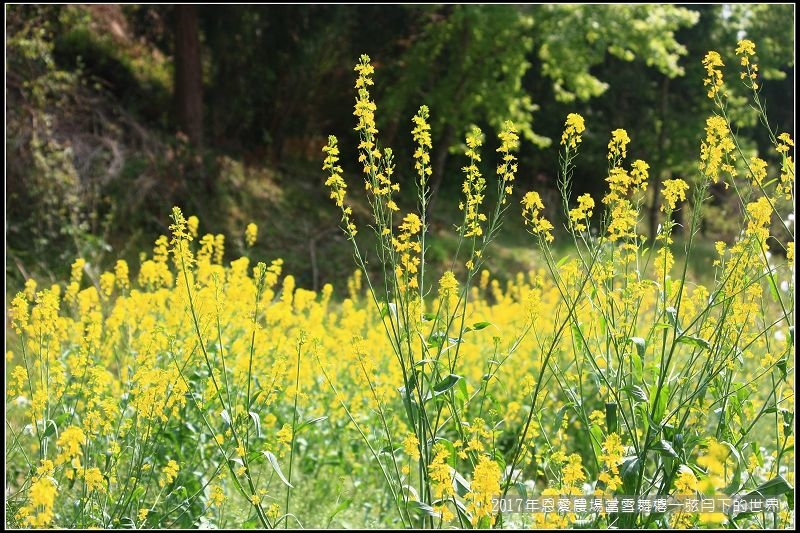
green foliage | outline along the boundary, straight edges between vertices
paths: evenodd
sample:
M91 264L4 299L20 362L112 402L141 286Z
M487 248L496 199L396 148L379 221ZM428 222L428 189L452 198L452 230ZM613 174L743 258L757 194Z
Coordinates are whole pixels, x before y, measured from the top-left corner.
M608 83L592 74L591 69L603 63L607 53L628 63L641 57L646 63L671 78L685 74L678 59L687 53L686 48L676 40L676 30L694 25L699 17L695 11L671 5L565 5L542 6L537 12L536 34L542 39L537 53L542 63L542 73L553 80L556 98L561 101L587 100L600 95L608 88Z

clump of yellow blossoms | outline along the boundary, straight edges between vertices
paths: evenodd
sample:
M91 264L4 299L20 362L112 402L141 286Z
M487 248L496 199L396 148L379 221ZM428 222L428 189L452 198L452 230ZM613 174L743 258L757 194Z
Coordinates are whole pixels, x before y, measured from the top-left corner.
M404 218L399 228L400 232L398 237L392 237L392 244L395 252L399 253L399 259L396 269L396 275L401 285L407 283L407 288L413 288L418 287L417 273L420 260L419 254L421 250L421 246L416 237L422 229L422 224L419 216L414 213L409 213Z
M575 149L582 140L581 134L585 131L585 125L583 117L579 114L575 113L570 113L567 117L564 130L562 134L561 143L571 149Z
M481 160L479 149L483 143L481 130L477 127L473 127L466 137L467 148L465 155L470 159L470 164L462 169L466 175L462 188L466 199L458 205L464 213L464 237L480 236L484 233L480 223L487 220L487 216L479 211L485 196L486 183L479 170L477 165Z
M735 177L736 171L730 163L736 159L734 151L736 147L730 134L727 122L722 116L714 115L706 120L706 138L701 144L700 164L699 169L716 184L719 180L720 172L725 172Z
M662 194L664 198L664 204L660 207L661 211L667 210L671 211L675 209L678 202L681 201L686 200L686 193L690 186L682 179L673 179L669 180L664 180Z
M741 79L746 81L750 87L754 90L758 89L757 79L758 65L749 59L755 55L755 45L750 39L744 39L739 41L735 52L740 58L740 64L744 68L740 75Z
M403 450L411 459L416 460L420 459L419 445L419 441L416 435L411 433L406 436L403 442Z
M531 233L542 238L548 243L554 240L552 233L553 227L551 223L543 216L544 205L538 192L532 191L528 191L524 196L521 202L523 206L522 214L526 225Z
M450 467L448 461L450 457L450 453L445 445L439 443L433 447L434 457L428 468L428 472L434 489L434 496L437 498L447 498L454 496L453 481L453 476L450 471Z
M450 306L454 305L458 295L458 282L453 272L449 270L441 276L439 283L439 290L438 292L440 300Z
M330 174L324 184L331 189L330 198L334 200L337 206L341 209L343 226L349 238L355 237L357 230L355 225L352 220L352 208L345 205L345 201L347 185L342 176L343 170L339 163L339 153L338 142L335 136L332 135L328 137L328 144L322 149L326 154L322 169Z
M500 184L503 190L501 202L503 204L507 202L506 195L512 194L513 190L512 182L518 169L515 156L511 152L515 150L519 147L519 140L518 133L514 125L511 121L506 121L503 125L502 129L498 136L501 142L501 146L496 150L502 154L502 160L497 169L497 174L500 179Z
M608 151L607 158L611 161L613 166L617 166L614 163L627 157L627 146L631 141L626 130L619 128L611 132L611 138L608 144Z
M724 85L722 72L720 68L724 66L721 56L716 51L709 51L704 58L702 62L708 77L704 79L704 85L709 86L708 97L712 99L716 97L722 90Z
M254 223L249 223L246 228L245 233L245 240L247 247L252 247L255 243L257 239L258 233L258 226Z
M605 470L598 475L598 480L605 484L607 493L611 494L622 485L622 481L619 475L619 465L621 464L624 454L624 448L620 436L616 433L610 433L606 438L602 447L602 454L597 458L605 465Z
M587 226L583 223L592 216L592 211L595 206L594 200L590 194L586 193L578 197L578 206L570 210L569 214L570 224L574 231L583 231L587 229Z
M159 484L161 487L165 487L174 481L177 476L180 469L178 463L174 460L169 460L167 464L162 470L163 477L159 480Z
M478 524L482 517L492 517L492 499L500 494L500 489L501 471L499 465L494 461L485 456L481 456L478 463L475 467L471 484L471 489L465 498L468 502L467 507L467 511L472 514L471 522L473 526Z
M423 105L419 108L418 112L412 119L414 126L412 133L412 139L417 145L413 156L415 160L415 169L420 178L420 182L423 189L428 177L433 173L430 167L430 151L432 147L430 128L428 121L430 115L428 107Z

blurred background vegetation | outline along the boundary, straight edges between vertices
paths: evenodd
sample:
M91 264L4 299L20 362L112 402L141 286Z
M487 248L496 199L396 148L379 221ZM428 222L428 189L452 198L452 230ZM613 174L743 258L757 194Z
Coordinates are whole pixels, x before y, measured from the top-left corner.
M353 66L362 52L370 55L376 68L374 95L382 145L395 148L399 179L407 195L400 208L412 209L411 116L422 103L431 107L435 196L431 230L444 236L431 248L432 259L448 257L448 231L456 223L463 159L458 155L467 126L477 123L487 133L485 175L492 175L496 127L508 118L516 121L522 133L518 194L535 187L554 209L558 141L566 114L579 111L586 119L587 127L572 194L603 194L606 166L605 151L611 129L626 128L632 139L629 155L651 164L652 192L661 180L679 176L692 180L706 117L712 112L703 84L702 56L712 48L728 58L727 79L745 149L773 162L764 133L746 104L733 51L740 37L756 41L765 99L775 131L794 133L794 6L790 5L687 5L374 6L6 5L7 279L15 285L29 276L55 280L63 277L74 257L83 256L97 273L119 256L134 262L167 229L169 210L174 204L201 218L201 233L225 233L229 259L244 251L243 227L251 220L260 226L259 242L250 256L255 260L282 256L302 287L317 288L355 269L337 226L338 216L323 186L321 149L329 133L338 135L355 200L362 195L355 157ZM523 237L521 218L512 210L489 265L498 270L531 267L531 241ZM707 206L706 241L732 240L738 205L721 186ZM658 222L651 201L641 231L648 234ZM357 215L366 223L366 209L356 204Z

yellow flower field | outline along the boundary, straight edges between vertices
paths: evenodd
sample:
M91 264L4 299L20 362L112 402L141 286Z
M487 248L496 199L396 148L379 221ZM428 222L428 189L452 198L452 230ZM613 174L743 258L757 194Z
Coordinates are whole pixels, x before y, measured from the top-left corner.
M477 127L466 134L459 253L439 280L426 273L428 178L430 174L429 109L423 106L412 121L419 205L417 211L401 212L392 151L380 145L369 88L374 70L365 55L356 66L358 158L367 192L348 192L336 137L325 148L323 173L353 250L357 268L351 277L316 293L297 286L280 259L255 264L246 256L224 263L225 236L202 235L202 221L174 208L170 230L136 266L118 260L114 269L89 278L83 258L74 262L70 279L48 287L31 279L9 303L6 408L7 525L17 527L130 528L211 527L538 527L788 527L794 523L794 241L779 240L774 229L786 215L794 188L793 140L786 134L771 134L780 169L741 152L728 116L720 54L709 53L706 63L708 91L718 106L699 144L699 175L666 181L659 195L662 220L656 242L647 242L637 229L650 166L626 156L632 140L623 129L609 132L608 168L596 171L608 183L606 196L570 198L571 175L588 119L570 113L561 140L559 183L565 227L560 235L536 190L514 196L518 139L514 125L506 122L497 140L485 139ZM741 512L713 509L619 512L591 508L519 513L498 507L497 498L723 497L742 496L764 503ZM720 181L737 190L744 210L737 242L718 244L703 285L688 275L687 266L709 185ZM502 283L483 264L504 218L522 216L544 260L533 272L506 273ZM737 50L758 103L752 43L742 41ZM348 203L352 194L366 194L373 218L362 225ZM673 251L679 211L688 237L679 261ZM497 150L501 162L493 173L481 166L481 150ZM573 242L570 255L554 258L550 244L557 237ZM256 223L242 229L249 247L259 238Z

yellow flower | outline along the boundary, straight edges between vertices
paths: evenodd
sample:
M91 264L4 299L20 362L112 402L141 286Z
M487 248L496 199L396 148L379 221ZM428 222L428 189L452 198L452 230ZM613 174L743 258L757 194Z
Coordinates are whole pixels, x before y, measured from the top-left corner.
M220 485L215 484L211 487L209 497L209 501L211 505L215 506L219 506L224 502L225 498L224 491Z
M574 453L568 457L567 463L562 470L562 483L567 487L575 485L585 480L586 480L586 475L582 465L582 460L580 454Z
M392 244L395 251L400 255L398 263L396 273L401 289L418 287L417 273L420 260L419 254L421 250L421 246L418 240L414 238L423 228L419 216L414 213L409 213L404 218L399 227L400 232L398 237L392 237Z
M698 489L698 481L694 473L689 467L681 466L680 471L680 475L676 478L674 483L675 485L676 493L680 495L693 495Z
M450 472L450 468L447 462L450 458L450 454L444 445L438 444L434 446L434 459L428 467L429 476L433 485L435 498L447 498L454 495L453 482L453 478Z
M57 444L61 451L56 458L56 464L58 465L72 461L74 458L78 458L83 455L82 447L86 442L86 437L82 429L75 426L71 426L62 431L57 441Z
M730 135L728 125L724 118L714 115L706 120L706 139L701 143L700 170L716 184L719 180L720 171L728 172L731 176L735 176L735 170L729 161L735 161L735 145Z
M515 150L519 147L519 139L517 131L514 125L511 121L505 121L498 136L502 145L496 150L502 154L502 158L497 168L497 172L502 189L500 202L504 205L507 201L506 196L512 194L513 188L511 184L514 180L518 168L515 157L511 152Z
M419 441L415 434L408 434L403 442L403 447L404 451L408 456L414 460L418 460L420 457L419 445Z
M472 514L472 524L476 526L483 516L491 517L492 513L492 498L500 494L500 489L501 471L499 465L494 461L485 456L481 456L478 463L475 468L471 484L470 491L464 498L469 502L467 508L468 512Z
M127 262L123 260L117 260L115 266L114 273L116 282L120 289L124 290L129 288L129 270Z
M570 113L567 117L564 130L562 134L561 144L574 149L582 140L581 135L585 130L585 125L583 117L579 114L575 113Z
M198 233L199 221L198 216L193 215L187 218L187 228L192 237L196 238Z
M482 222L487 220L487 216L479 211L485 197L486 183L479 170L477 165L481 160L479 149L482 144L482 132L476 125L466 136L467 149L465 155L470 159L470 164L462 168L465 174L465 178L462 188L466 199L460 204L460 208L464 213L464 237L479 236L483 234Z
M109 297L112 292L116 282L116 278L114 274L110 272L104 272L100 277L100 285L101 291L105 297Z
M760 186L767 175L767 163L762 159L758 157L754 157L750 160L750 164L751 182L754 187Z
M102 472L96 467L84 470L84 479L86 486L89 491L95 490L99 490L101 492L105 492L105 482Z
M746 80L748 85L754 90L758 89L758 85L755 81L757 77L758 65L750 61L750 57L755 56L755 44L747 38L739 41L735 52L740 58L740 63L742 67L745 67L741 73L740 76L742 80Z
M541 214L544 209L544 205L539 194L534 191L529 191L524 196L521 202L523 206L522 212L525 224L531 233L542 238L547 242L553 242L553 237L552 235L553 225Z
M149 509L145 508L140 508L142 509L139 509L137 514L139 521L144 521L147 517L149 513Z
M255 243L257 239L258 231L258 226L254 223L249 223L246 228L245 233L245 240L247 247L252 247Z
M595 203L590 194L586 193L578 197L578 207L570 210L569 214L570 224L574 231L583 231L587 229L587 226L583 223L592 216L592 210L595 206Z
M421 189L425 192L427 179L432 173L430 165L430 151L432 147L431 135L430 131L431 127L428 123L429 116L429 110L427 106L423 105L419 109L417 113L412 119L414 126L412 133L412 139L418 145L413 155L415 162L415 168L420 180Z
M169 460L166 466L162 470L163 478L159 479L159 484L161 487L165 487L174 481L177 476L180 469L178 463L174 460Z
M57 485L54 479L51 477L53 473L53 463L48 460L42 460L42 465L38 468L29 490L29 500L28 504L20 509L19 516L24 517L23 524L28 527L37 528L42 528L50 526L54 517L54 506L57 494Z
M448 270L441 276L439 283L439 297L442 302L445 302L451 306L455 304L455 301L458 296L458 291L459 285L457 280L452 271Z
M702 62L705 68L708 77L704 81L704 85L709 85L708 97L712 99L719 94L723 87L723 75L720 69L724 64L720 55L714 51L709 51L704 58Z
M291 426L285 423L279 431L278 431L276 435L278 442L288 445L292 442L293 434Z
M608 159L614 163L619 161L627 156L627 146L630 142L630 139L626 130L621 128L611 131L612 136L608 144Z
M664 198L665 202L661 207L662 212L667 209L671 211L675 209L678 202L686 199L686 192L689 188L688 184L683 179L672 179L670 180L665 180L663 184L662 194Z

